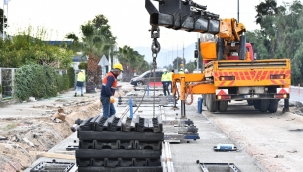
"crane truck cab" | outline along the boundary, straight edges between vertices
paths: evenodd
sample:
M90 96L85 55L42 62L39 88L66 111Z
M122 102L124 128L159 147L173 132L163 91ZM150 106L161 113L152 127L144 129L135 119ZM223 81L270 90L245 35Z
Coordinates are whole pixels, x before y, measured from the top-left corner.
M211 61L214 60L218 60L218 53L219 55L218 48L218 36L211 34L207 33L203 33L200 37L200 45L199 49L201 53L203 59L203 63L206 64ZM228 44L224 46L224 58L219 60L221 60L240 60L238 55L240 50L239 43L231 42L233 43L226 43ZM251 43L247 43L245 44L246 52L246 56L244 60L251 61L256 60L256 53L254 53L253 48Z
M250 60L251 61L256 60L256 55L253 51L253 48L251 43L246 43L246 60ZM230 55L229 55L227 60L239 60L239 57L237 52L230 52Z

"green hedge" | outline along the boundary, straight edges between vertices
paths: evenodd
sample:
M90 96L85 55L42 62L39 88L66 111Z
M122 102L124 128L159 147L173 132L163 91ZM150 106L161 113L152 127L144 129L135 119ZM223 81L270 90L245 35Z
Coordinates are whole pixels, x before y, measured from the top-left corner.
M62 76L56 72L53 68L36 64L32 64L23 66L16 71L14 82L15 88L15 92L14 96L22 101L26 100L33 95L36 99L53 97L57 96L57 93L68 89L70 85L68 75L64 75Z
M2 85L0 83L0 95L2 92Z
M69 82L69 88L73 88L75 85L75 72L73 68L71 67L69 67L67 73L68 77L67 75Z

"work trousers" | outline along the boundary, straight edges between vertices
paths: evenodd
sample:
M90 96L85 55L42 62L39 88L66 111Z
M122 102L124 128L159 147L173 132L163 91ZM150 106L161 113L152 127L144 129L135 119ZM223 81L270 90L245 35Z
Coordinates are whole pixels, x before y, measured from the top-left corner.
M103 108L103 116L107 118L108 118L116 114L116 111L113 103L110 103L110 97L107 97L101 96L101 101Z
M168 95L170 95L169 88L168 90L169 82L169 81L165 82L162 82L163 86L163 92L165 96ZM167 91L167 95L166 93Z
M77 81L75 93L77 94L79 87L81 91L81 95L83 95L83 91L84 83L85 82Z

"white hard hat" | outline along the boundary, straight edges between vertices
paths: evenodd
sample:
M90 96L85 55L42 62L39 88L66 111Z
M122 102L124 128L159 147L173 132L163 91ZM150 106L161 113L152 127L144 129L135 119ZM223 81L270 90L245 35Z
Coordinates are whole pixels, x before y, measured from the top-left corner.
M183 68L180 68L180 71L183 71Z
M167 72L167 69L165 68L161 71L166 72Z
M187 68L186 70L185 68L185 72L188 72Z
M83 68L82 70L79 71L84 72Z

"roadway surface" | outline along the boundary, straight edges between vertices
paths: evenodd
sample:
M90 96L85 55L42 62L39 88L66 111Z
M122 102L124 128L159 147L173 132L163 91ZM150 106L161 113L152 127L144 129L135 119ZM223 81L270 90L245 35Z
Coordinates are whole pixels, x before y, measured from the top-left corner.
M204 112L204 116L229 137L238 147L245 151L254 158L255 161L262 165L267 171L274 172L278 171L281 172L297 172L302 171L303 167L302 160L303 152L299 151L303 141L302 137L303 117L293 113L282 113L282 108L281 105L276 113L261 113L252 106L248 106L245 101L240 101L238 102L232 101L226 113L211 113L207 111Z
M246 101L232 102L229 106L228 112L224 113L210 113L203 106L203 114L197 114L197 100L198 96L195 96L194 104L186 107L186 113L187 119L191 119L199 130L200 139L192 140L188 143L185 140L180 143L170 143L173 164L175 172L202 172L201 168L196 162L198 159L200 163L234 163L242 172L279 171L279 172L298 171L303 168L303 164L300 163L303 153L298 149L303 141L301 137L302 132L293 132L296 131L301 131L303 127L303 117L290 113L286 113L282 114L280 107L277 113L272 114L268 113L261 113L253 108L253 106L247 106ZM74 145L73 139L77 141L75 133L68 138L64 140L48 152L60 152L66 149L66 145ZM238 151L224 152L217 152L212 149L219 143L226 144L234 144L238 149ZM163 108L167 119L171 119L180 118L180 110L174 110L169 106ZM136 115L147 117L153 117L153 108L149 107L140 107ZM296 88L291 88L291 99L297 99L302 101L300 95L296 95L297 92ZM118 117L124 110L126 106L116 106ZM44 159L38 159L31 167ZM73 92L69 92L69 97L72 97ZM157 107L155 114L160 113ZM27 106L32 106L30 102ZM20 109L15 106L14 109ZM50 103L54 103L53 99ZM133 110L137 109L134 106Z

